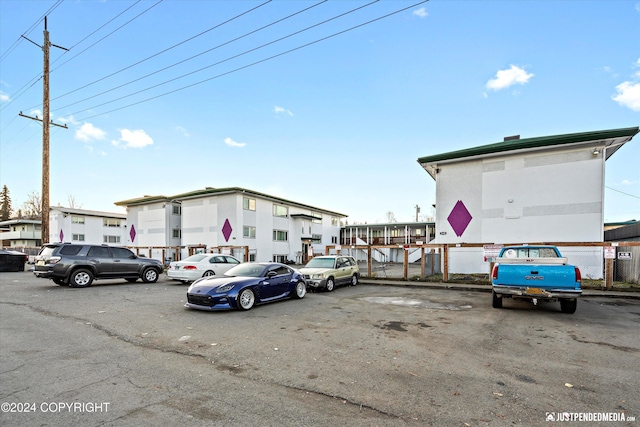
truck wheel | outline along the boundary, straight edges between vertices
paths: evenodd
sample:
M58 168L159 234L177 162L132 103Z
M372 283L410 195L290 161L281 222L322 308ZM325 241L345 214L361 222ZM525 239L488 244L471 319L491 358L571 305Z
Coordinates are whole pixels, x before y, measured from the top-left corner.
M561 311L564 313L571 314L575 313L577 306L577 299L562 299L561 301L560 299Z
M494 291L492 291L492 307L495 308L502 308L502 298L498 296L498 294Z
M84 269L79 269L74 271L71 276L69 282L69 286L77 288L81 288L90 286L93 280L93 275L90 270Z

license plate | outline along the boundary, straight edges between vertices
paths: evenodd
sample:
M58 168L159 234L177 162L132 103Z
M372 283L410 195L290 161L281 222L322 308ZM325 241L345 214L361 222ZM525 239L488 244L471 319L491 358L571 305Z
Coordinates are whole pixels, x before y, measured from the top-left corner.
M180 269L180 266L175 266L175 269L178 270Z
M527 288L527 292L528 294L539 295L543 294L543 290L540 288Z

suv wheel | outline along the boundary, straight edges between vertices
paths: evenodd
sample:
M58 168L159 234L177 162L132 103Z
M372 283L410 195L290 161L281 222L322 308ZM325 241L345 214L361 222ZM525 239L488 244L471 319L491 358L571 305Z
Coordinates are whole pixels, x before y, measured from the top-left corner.
M158 279L158 273L156 269L152 268L147 268L143 271L142 278L143 282L148 283L153 283L157 281Z
M69 286L79 288L86 287L90 286L93 280L93 275L90 270L84 269L78 269L72 273L69 282Z

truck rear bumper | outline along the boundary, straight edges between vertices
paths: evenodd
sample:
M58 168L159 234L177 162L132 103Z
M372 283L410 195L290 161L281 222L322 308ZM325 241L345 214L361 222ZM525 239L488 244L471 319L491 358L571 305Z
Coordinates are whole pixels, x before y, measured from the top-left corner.
M502 286L493 286L493 291L497 294L504 296L511 296L544 299L546 298L551 299L572 299L580 297L582 293L582 290L568 289L570 290L552 289L546 289L530 287Z

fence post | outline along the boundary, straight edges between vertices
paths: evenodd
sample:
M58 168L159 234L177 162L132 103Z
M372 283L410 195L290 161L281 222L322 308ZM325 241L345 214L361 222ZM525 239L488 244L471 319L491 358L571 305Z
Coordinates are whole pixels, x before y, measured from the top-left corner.
M371 270L372 256L372 250L370 244L367 248L367 258L368 274L367 272L368 277L371 277L372 269Z
M425 249L423 246L421 249L421 279L424 279L425 277Z
M443 258L444 256L443 265L443 280L445 283L449 281L448 274L448 245L446 244L444 245L443 246Z
M409 248L407 247L403 247L404 256L403 259L403 276L405 281L408 280L408 256Z
M613 284L613 259L607 257L606 261L606 265L605 272L606 270L605 285L606 289L611 289Z

